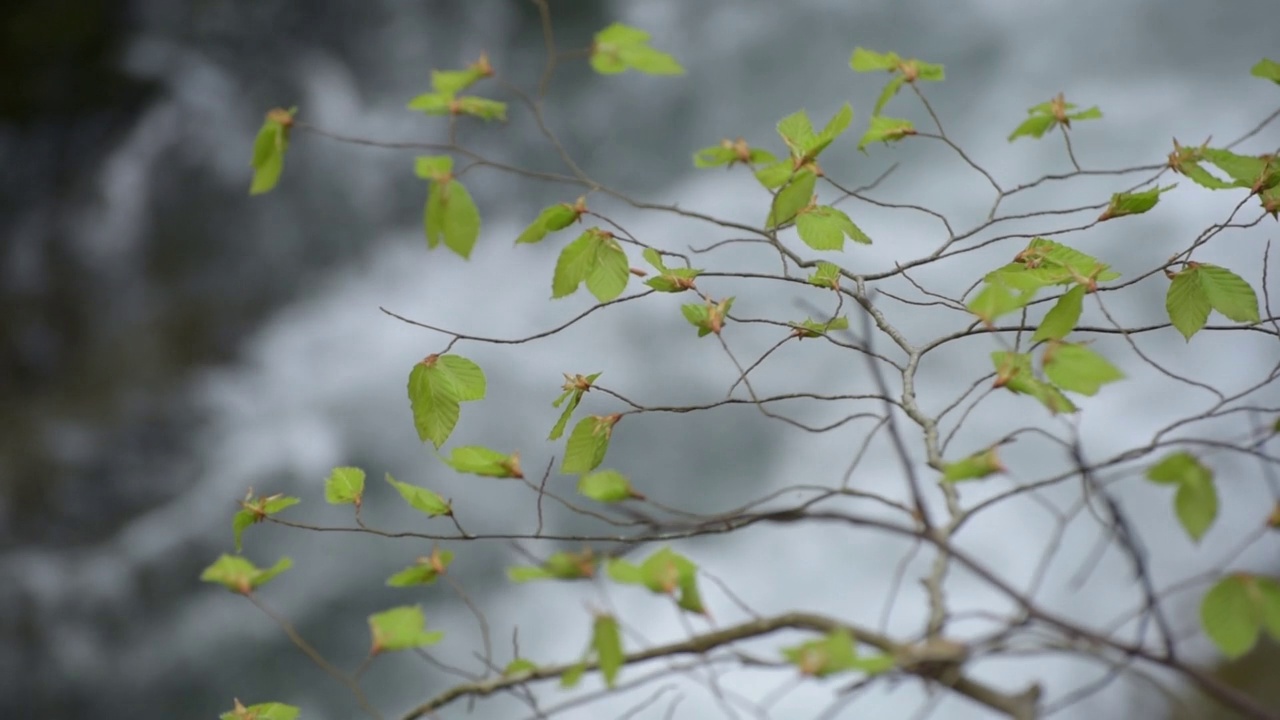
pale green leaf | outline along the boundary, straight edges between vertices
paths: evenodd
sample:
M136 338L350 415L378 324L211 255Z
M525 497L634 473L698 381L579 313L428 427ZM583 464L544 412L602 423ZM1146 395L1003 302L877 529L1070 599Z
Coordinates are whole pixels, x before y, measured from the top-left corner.
M371 654L399 651L437 644L443 639L444 635L441 631L426 631L424 615L419 605L399 607L370 615L368 620L372 637Z
M1166 309L1172 324L1188 340L1205 325L1211 309L1211 304L1199 280L1199 275L1191 267L1176 274L1172 280L1166 295Z
M1044 353L1044 371L1048 379L1060 388L1090 396L1095 395L1102 385L1122 379L1124 375L1107 360L1084 345L1064 343L1051 343Z
M359 504L363 493L365 478L365 473L362 469L353 467L337 467L332 470L325 483L325 499L330 504Z
M431 517L446 515L452 515L453 511L447 501L435 492L418 486L395 480L389 473L384 477L388 483L395 487L408 504L413 508Z
M1046 340L1060 340L1073 330L1082 312L1083 298L1087 289L1082 285L1077 285L1061 296L1052 309L1048 312L1032 338L1033 342L1038 342Z

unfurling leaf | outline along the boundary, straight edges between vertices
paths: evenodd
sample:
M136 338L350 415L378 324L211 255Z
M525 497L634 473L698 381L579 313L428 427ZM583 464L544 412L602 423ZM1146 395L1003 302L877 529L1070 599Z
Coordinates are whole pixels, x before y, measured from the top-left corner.
M395 652L439 643L444 637L443 631L425 631L425 619L421 607L416 605L398 607L371 615L368 619L372 637L370 655L376 655L383 652Z

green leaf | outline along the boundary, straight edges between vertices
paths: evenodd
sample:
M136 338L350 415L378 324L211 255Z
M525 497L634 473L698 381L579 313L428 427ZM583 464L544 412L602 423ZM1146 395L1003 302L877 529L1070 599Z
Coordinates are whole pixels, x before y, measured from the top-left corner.
M629 270L626 255L611 234L593 226L562 250L558 260L553 278L553 298L565 297L576 291L579 285L585 281L589 290L603 303L618 297L625 288L629 277Z
M467 189L456 180L451 180L439 190L437 210L441 213L440 227L445 246L465 259L469 257L478 237L481 223L479 212Z
M507 121L507 103L499 101L475 96L464 96L456 99L454 107L458 113L477 117L486 121Z
M271 702L256 704L246 707L237 700L235 709L221 714L219 720L295 720L301 712L298 707L276 702Z
M1031 367L1031 360L1029 354L998 351L991 355L997 374L994 387L1003 387L1015 393L1028 395L1035 398L1054 414L1075 412L1077 408L1061 391L1035 377Z
M580 681L586 670L586 661L571 666L562 673L560 684L562 688L570 689L576 686Z
M567 441L566 448L561 470L562 474L580 474L589 472L599 466L607 452L614 420L610 417L588 416L576 424Z
M480 367L470 360L458 355L447 354L437 356L433 368L437 378L444 383L451 396L462 402L482 400L486 393L486 379Z
M1163 188L1155 187L1145 191L1129 193L1118 193L1112 195L1108 208L1097 218L1102 221L1124 216L1144 213L1155 207L1159 200L1160 194L1175 187L1171 185Z
M581 553L559 552L553 554L539 567L520 566L508 568L508 579L518 583L541 579L573 580L590 578L594 576L597 559L589 549L584 549Z
M387 482L397 489L410 506L430 517L453 514L449 503L436 493L430 490L414 485L397 481L388 473L385 478Z
M443 631L425 631L425 620L421 607L417 605L399 607L370 615L368 620L372 636L371 655L387 652L399 651L437 644L444 638Z
M542 209L538 217L520 234L515 243L535 243L542 240L548 233L566 228L578 219L579 215L575 207L566 203L562 203Z
M442 243L444 231L443 226L445 213L441 200L441 184L433 182L429 184L427 200L424 209L424 229L429 249L434 249Z
M675 58L648 45L650 33L619 23L615 23L596 34L591 48L590 63L597 72L603 74L616 74L632 69L648 74L661 75L681 75L685 71Z
M1178 488L1175 497L1175 513L1190 537L1197 542L1217 518L1218 500L1212 471L1191 454L1184 451L1179 451L1168 455L1147 470L1146 476L1151 481L1160 484L1175 484Z
M1080 120L1101 119L1103 115L1100 109L1096 105L1086 110L1066 115L1071 121Z
M1086 289L1084 285L1077 285L1061 296L1052 309L1048 312L1032 338L1033 342L1038 342L1046 340L1060 340L1073 330L1082 312L1082 304Z
M262 569L257 567L250 561L240 556L223 554L219 559L205 569L200 576L201 581L220 584L237 593L246 594L269 581L292 566L292 559L283 556L272 568Z
M1166 295L1166 309L1171 322L1179 331L1187 341L1204 326L1211 310L1211 304L1199 280L1199 276L1193 268L1188 268L1176 274L1173 278Z
M560 438L572 414L577 407L582 397L602 373L595 373L588 376L577 375L572 377L565 375L566 382L563 388L565 392L553 403L553 407L558 407L567 400L564 410L549 435L548 440L555 440Z
M1003 284L988 282L978 294L967 305L968 310L981 319L989 326L994 324L995 320L1004 315L1022 308L1026 306L1034 296L1034 291L1027 291L1016 293Z
M682 313L688 321L698 329L698 336L702 337L712 333L719 334L734 300L732 296L717 303L711 302L700 304L686 304L681 307Z
M242 549L242 534L250 525L260 522L266 518L300 502L298 498L278 494L267 497L255 497L251 495L241 502L241 508L233 517L233 533L236 550L238 554Z
M1251 576L1240 574L1227 576L1214 585L1205 595L1201 604L1201 622L1207 636L1226 657L1233 659L1244 655L1255 645L1262 626L1262 618L1257 605L1251 597L1251 586L1254 581Z
M840 275L840 268L832 263L824 261L819 261L816 266L814 273L809 276L808 282L816 286L830 288L834 289L838 287Z
M365 473L362 469L353 467L335 467L325 482L325 499L330 504L360 504L364 487Z
M855 663L857 658L856 649L852 636L847 630L839 629L823 637L782 649L782 655L789 662L795 665L803 675L819 678L855 669Z
M509 478L517 478L524 477L520 467L519 453L506 454L480 446L464 446L454 448L449 458L444 460L447 465L460 472L488 477Z
M1083 278L1092 278L1098 282L1109 281L1121 277L1119 273L1108 269L1108 265L1091 256L1064 245L1042 238L1034 238L1025 250L1018 255L1022 263L1028 268L1028 272L1035 270L1061 268L1069 270L1072 281L1079 281L1076 276Z
M425 361L415 365L411 372L408 387L408 393L415 425L420 439L424 442L431 441L436 448L441 447L452 432L458 421L460 412L460 402L454 389L447 380L441 378L434 365L428 365Z
M1271 578L1257 577L1255 581L1257 590L1260 597L1259 603L1261 607L1264 627L1274 640L1280 641L1280 583Z
M816 175L809 171L803 171L796 174L792 180L777 193L772 204L765 226L770 229L776 228L794 218L799 211L809 205L813 197L816 184Z
M694 155L694 166L701 169L730 165L739 158L731 145L715 145L698 150Z
M666 547L651 554L639 567L642 583L652 592L670 595L678 595L678 606L690 612L705 613L697 590L696 579L697 566L687 558Z
M992 447L957 461L943 464L943 480L950 482L957 482L967 480L984 478L997 473L1007 472L998 456L996 447Z
M807 150L818 142L818 137L813 128L806 111L802 109L780 120L776 127L778 133L790 150L793 157L803 157Z
M1040 138L1057 124L1056 118L1051 115L1036 114L1026 119L1009 135L1008 142L1012 142L1020 137Z
M433 550L432 555L420 558L413 564L390 577L385 584L392 587L407 587L433 584L451 563L454 558L454 552L446 550Z
M538 668L537 664L530 660L523 658L515 658L503 669L503 675L508 677L536 671Z
M1199 264L1193 267L1205 297L1212 308L1233 321L1253 323L1260 321L1257 297L1249 283L1229 270L1215 265Z
M801 239L814 250L842 250L846 236L855 241L864 244L871 244L871 239L843 212L831 206L816 206L802 209L796 219L796 226Z
M644 578L640 567L630 562L620 558L613 558L608 561L606 571L609 577L616 582L623 584L629 584L640 585L644 584Z
M847 130L853 119L854 115L850 105L847 101L826 124L818 137L818 146L809 148L808 153L814 157L823 149Z
M601 672L607 687L614 687L618 673L625 660L619 628L616 619L609 615L597 615L593 625L592 647L596 654Z
M1194 456L1184 451L1180 451L1168 455L1159 462L1148 469L1146 475L1149 480L1162 484L1185 484L1212 481L1212 472L1206 467Z
M579 494L599 502L608 503L613 503L631 499L643 499L642 495L634 490L627 478L617 471L607 469L586 474L580 477L577 488Z
M1273 158L1240 155L1224 149L1204 148L1200 151L1203 157L1220 169L1233 179L1237 187L1267 189L1276 185L1280 180L1280 167Z
M277 184L284 167L284 157L288 147L290 134L296 109L286 110L276 108L267 113L266 118L255 139L251 164L254 171L250 189L250 195L264 194L272 190Z
M887 102L897 95L902 86L906 81L906 77L902 75L897 75L888 82L882 90L874 106L872 116L879 116Z
M860 47L855 47L850 60L850 67L856 72L861 73L879 71L892 71L897 69L902 60L896 53L891 52L883 54Z
M849 329L849 322L847 316L838 316L822 322L807 319L799 323L790 323L797 338L801 339L817 337L824 334L836 331Z
M1265 57L1251 68L1251 75L1280 84L1280 63Z
M420 156L415 159L415 176L436 183L444 182L452 178L453 160L451 156L446 155L442 156Z
M903 119L891 118L881 115L876 115L871 118L869 128L859 142L859 150L863 150L866 145L876 142L896 142L907 136L917 134L911 121Z
M432 88L438 92L449 95L455 95L470 86L483 76L475 67L462 70L433 70L431 74L432 82Z
M1181 483L1175 494L1175 513L1187 533L1197 543L1212 525L1217 516L1219 504L1215 486L1211 480Z
M754 174L758 181L768 190L773 190L785 184L796 172L793 162L789 160L783 160L756 170Z
M450 115L453 98L451 93L432 92L419 95L415 97L406 104L407 109L419 111L429 115Z
M1045 373L1048 379L1060 388L1090 396L1095 395L1102 385L1123 379L1124 375L1107 360L1084 345L1054 342L1045 351L1043 358Z

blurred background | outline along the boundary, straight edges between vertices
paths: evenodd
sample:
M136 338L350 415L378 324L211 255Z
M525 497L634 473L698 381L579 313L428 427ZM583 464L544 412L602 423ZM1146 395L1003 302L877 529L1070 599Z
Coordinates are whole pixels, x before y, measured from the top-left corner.
M275 699L304 707L304 718L355 718L354 704L246 601L196 581L201 569L231 545L230 517L247 489L301 495L298 519L337 526L350 518L321 502L322 481L333 465L362 465L371 475L369 514L396 528L419 522L374 482L385 471L452 496L471 531L531 526L530 495L453 476L415 438L403 390L409 367L446 340L382 315L379 306L452 329L516 338L563 322L590 304L584 296L544 303L558 241L511 251L510 242L543 205L572 200L579 191L481 169L465 176L486 223L471 263L425 248L420 228L425 185L411 174L414 152L356 147L297 133L278 189L267 197L248 197L250 145L266 109L299 105L302 120L334 132L390 141L442 141L444 121L404 110L405 101L429 89L430 69L463 67L487 50L502 77L531 89L544 68L544 39L533 4L513 1L8 0L0 12L0 718L212 717L233 703ZM795 0L791 2L552 1L556 40L566 49L586 47L592 34L617 19L647 30L690 71L684 78L596 77L578 60L565 63L550 90L548 117L571 153L596 179L636 197L758 223L765 213L748 177L693 173L691 152L737 134L777 149L774 122L803 106L821 123L847 98L859 115L849 135L860 135L883 77L855 76L846 63L855 44L946 64L947 82L927 89L952 136L1007 185L1068 168L1059 142L1004 141L1029 107L1059 93L1107 114L1074 134L1082 165L1105 168L1162 162L1172 135L1186 143L1237 138L1280 104L1278 88L1248 75L1249 66L1278 50L1270 1L1115 0L1050 3ZM720 349L696 342L666 297L526 347L458 346L490 375L489 401L467 406L453 443L523 449L528 469L544 467L557 449L544 441L562 372L604 372L601 383L651 403L722 397L735 375ZM684 418L642 416L620 427L608 461L667 504L705 511L724 509L804 477L833 484L869 425L824 437L799 437L749 411ZM252 527L245 552L261 565L292 554L298 566L269 589L267 600L337 662L356 662L367 647L366 614L397 604L421 601L461 658L478 640L475 622L448 592L389 592L381 582L429 547ZM744 592L761 612L800 605L876 622L902 547L863 533L774 530L681 548ZM501 652L518 622L526 656L567 661L579 655L590 623L580 598L558 587L508 587L501 570L521 558L507 545L462 551L456 575L490 616ZM846 137L823 167L852 186L903 163L880 192L950 213L964 227L986 217L991 189L936 145L856 151ZM1123 490L1164 561L1152 569L1169 581L1212 566L1277 488L1256 463L1223 458L1223 534L1192 547L1170 518L1168 496L1137 484ZM1181 186L1149 217L1072 242L1128 272L1147 270L1226 214L1236 200ZM1101 456L1142 442L1173 417L1203 409L1206 397L1162 389L1163 378L1129 382L1087 404L1081 431ZM1230 387L1245 386L1276 359L1275 343L1223 334L1186 345L1171 329L1144 346ZM1118 553L1099 562L1099 577L1072 596L1065 582L1096 541L1096 528L1067 542L1054 604L1100 620L1133 605L1136 595ZM928 252L940 241L936 223L866 207L853 216L877 242L848 261L875 269ZM1016 577L1040 558L1048 521L1011 506L974 534L972 549ZM464 127L462 141L500 161L559 172L555 154L516 105L508 127ZM436 668L405 658L378 661L367 687L391 714L452 682ZM727 237L721 230L600 201L594 205L642 239L676 251ZM1172 717L1171 702L1149 686L1120 681L1057 716ZM1005 688L1038 677L1057 698L1111 670L1061 658L983 670ZM865 368L859 358L808 347L779 361L778 388L797 377L839 383ZM923 392L954 394L987 371L990 345L968 340L946 366L922 367ZM965 428L954 452L969 451L1043 415L1031 401L996 405ZM1207 253L1259 286L1267 223ZM1007 245L920 279L956 293L1017 250ZM738 294L742 313L804 315L786 292L708 284L712 294ZM1094 202L1120 187L1089 182L1030 195L1025 210ZM626 620L659 640L682 626L647 598L622 598ZM906 688L873 692L862 705L885 717L911 717L925 697ZM1126 323L1162 322L1163 285L1149 282L1121 312ZM957 325L897 306L897 319L920 341ZM1223 671L1246 686L1278 661L1273 646ZM813 717L830 697L796 691L775 709L779 717ZM914 632L922 599L910 580L889 627ZM872 448L865 483L894 489L892 452ZM1273 539L1236 558L1240 567L1279 571ZM1025 481L1045 470L1035 448L1010 450L1010 468ZM529 710L505 700L477 707L474 717L525 717ZM992 596L958 577L955 602L980 607ZM983 717L963 700L944 699L934 717ZM1197 594L1173 605L1182 627L1195 629ZM887 114L927 120L904 94ZM749 265L761 255L730 251L716 267ZM1273 150L1280 135L1273 125L1248 149ZM1153 373L1132 355L1119 363L1131 376ZM771 336L742 333L744 358ZM702 717L700 709L707 696L682 704L678 717ZM582 519L551 512L554 527L579 528ZM1203 431L1239 437L1243 424ZM1194 704L1184 717L1208 717L1211 710ZM606 398L586 410L613 411Z

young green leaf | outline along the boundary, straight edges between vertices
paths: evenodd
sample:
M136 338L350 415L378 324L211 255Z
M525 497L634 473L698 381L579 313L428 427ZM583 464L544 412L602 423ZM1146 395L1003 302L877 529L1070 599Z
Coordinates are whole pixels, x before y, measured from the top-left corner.
M454 558L454 552L446 550L433 549L432 555L418 558L416 562L390 577L385 584L392 587L407 587L433 584L443 574Z
M440 228L445 246L465 259L469 257L478 237L481 223L479 212L467 189L456 180L450 180L441 187L436 195L437 201L435 211L440 213ZM428 212L432 211L429 203Z
M590 53L590 64L599 74L617 74L632 68L645 74L663 75L683 75L684 70L675 58L648 45L650 38L649 33L620 23L615 23L595 34Z
M1113 194L1107 209L1099 216L1098 220L1103 221L1124 216L1144 213L1155 207L1159 200L1160 195L1175 186L1171 185L1166 187L1155 187L1145 191L1131 193L1127 192Z
M1050 100L1028 109L1029 118L1018 126L1008 138L1009 143L1022 136L1040 138L1053 127L1061 126L1065 129L1070 129L1072 120L1081 120L1100 119L1103 115L1097 106L1081 111L1072 112L1078 105L1066 102L1062 93Z
M1201 148L1200 153L1205 159L1211 162L1234 180L1236 187L1248 188L1255 192L1260 192L1280 184L1280 165L1273 156L1254 156L1240 155L1224 149Z
M778 133L789 149L793 158L804 156L808 149L817 143L818 137L805 110L802 109L780 120L776 127Z
M437 644L444 638L443 631L425 631L425 620L421 607L417 605L399 607L370 615L368 619L372 638L370 655L375 655L385 652L394 652Z
M1218 512L1218 500L1212 470L1205 466L1194 456L1184 451L1180 451L1168 455L1147 470L1147 478L1155 483L1176 485L1175 504L1175 514L1191 538L1197 542L1212 524Z
M397 481L388 473L385 477L386 481L398 490L401 495L410 506L430 517L453 514L450 504L438 494L428 489L407 483Z
M524 478L520 465L519 453L506 454L479 446L455 447L445 463L459 472L499 478Z
M540 567L520 566L508 568L507 574L511 581L519 583L542 579L576 580L590 578L594 576L598 559L588 548L579 553L561 552L553 553Z
M242 551L242 533L251 525L262 521L266 518L300 502L298 498L278 494L267 497L254 497L251 492L241 503L241 508L233 517L233 532L235 545L237 553Z
M220 720L296 720L301 711L298 707L276 702L259 703L246 707L237 699L233 710L220 714Z
M577 488L579 494L599 502L608 503L620 502L630 499L644 499L643 495L634 490L628 479L618 471L606 469L586 474L580 477Z
M987 282L983 288L967 305L968 310L978 317L988 326L993 326L996 319L1004 315L1022 308L1028 304L1034 296L1034 290L1023 291L1016 293L1003 283L993 282Z
M484 399L486 392L486 379L480 367L468 359L457 355L448 354L435 356L435 361L432 368L438 381L443 382L447 392L461 402L474 401Z
M809 171L803 171L796 174L794 178L778 192L774 199L766 221L766 228L773 229L793 219L804 208L809 205L812 200L816 183L816 175Z
M820 638L782 649L782 655L787 661L796 666L802 675L819 678L855 669L857 654L852 635L846 630L840 629Z
M682 313L688 321L698 329L698 336L702 337L712 333L719 334L723 327L725 320L734 300L733 296L717 302L712 301L702 304L686 304L681 307Z
M850 67L856 72L862 73L880 71L892 71L897 69L902 62L902 58L895 53L880 53L860 47L855 47L850 60Z
M292 559L283 556L272 568L263 569L256 567L251 561L239 556L223 554L219 559L205 569L200 576L201 581L220 584L237 593L246 594L269 581L292 566Z
M1196 274L1205 296L1212 308L1233 321L1251 323L1260 321L1257 297L1249 283L1229 270L1215 265L1197 264L1191 268Z
M793 328L793 335L799 339L813 338L827 333L849 329L849 322L847 316L838 316L827 321L821 322L807 319L799 323L789 323Z
M991 356L996 369L996 379L993 387L1003 387L1015 393L1028 395L1035 398L1054 414L1075 412L1077 408L1062 392L1053 386L1036 378L1032 370L1030 355L1023 353L1013 353L1005 351L995 351Z
M586 670L586 663L584 661L571 666L562 673L560 684L563 689L570 689L576 686L580 681Z
M535 243L541 240L549 233L566 228L574 222L581 216L576 207L565 203L561 203L543 209L538 216L521 234L516 240L516 244L527 243Z
M1042 114L1036 114L1029 117L1016 127L1007 139L1010 143L1020 137L1030 137L1038 139L1051 129L1057 125L1057 121L1052 115Z
M435 183L442 183L452 179L453 160L451 156L446 155L442 156L420 156L415 159L415 175L420 178Z
M433 89L440 93L451 95L455 95L471 85L484 76L476 65L463 70L432 70L431 75Z
M705 613L696 584L697 569L693 562L665 546L651 555L639 566L641 581L652 592L670 595L678 595L678 606L688 611L701 614Z
M479 118L486 121L497 121L506 122L507 103L499 101L475 96L463 96L455 99L450 108L454 114L464 114Z
M1175 513L1183 527L1192 540L1198 542L1212 525L1217 518L1219 503L1215 485L1210 481L1181 483L1175 494Z
M413 367L408 384L408 393L415 424L422 442L430 441L438 448L444 444L458 421L460 410L460 403L483 399L486 389L484 374L480 368L468 359L454 355L436 355L432 354Z
M1095 395L1102 385L1123 379L1124 375L1107 360L1084 345L1065 343L1055 341L1050 343L1043 356L1043 365L1045 374L1049 380L1062 389L1090 396Z
M1082 312L1083 298L1087 288L1082 285L1077 285L1063 294L1048 313L1032 337L1032 342L1038 342L1046 340L1059 340L1063 338L1073 330Z
M1166 309L1171 322L1187 341L1204 326L1211 311L1211 305L1194 269L1189 268L1178 273L1173 277L1166 296Z
M619 296L625 288L630 274L626 256L612 234L599 228L592 227L563 249L558 259L553 278L553 298L564 297L573 293L585 281L589 291L601 302L607 302Z
M783 160L756 170L754 175L764 188L772 191L788 182L796 172L793 162L789 160Z
M503 677L509 677L533 672L538 669L537 664L532 661L525 658L515 658L504 667L503 672Z
M613 426L619 416L589 416L581 420L576 424L567 441L561 472L565 474L580 474L589 472L599 466L607 452Z
M606 574L617 583L640 585L644 583L643 574L639 566L621 558L611 558L606 565Z
M1222 579L1207 592L1201 603L1201 622L1207 636L1226 657L1234 659L1244 655L1255 645L1261 630L1263 617L1257 599L1256 580L1253 576L1245 574L1233 574Z
M325 499L330 504L361 504L366 474L362 469L353 467L336 467L331 472L325 483Z
M859 142L858 150L864 150L867 145L876 142L883 142L887 143L899 141L905 137L918 134L910 120L891 118L881 115L872 116L868 129Z
M846 236L858 243L870 244L871 240L844 212L829 206L815 206L802 209L796 219L796 226L801 240L815 250L843 250Z
M943 464L943 479L949 482L957 482L967 480L984 478L997 473L1007 472L998 456L996 447L992 447L957 461Z
M283 170L285 154L288 148L290 131L293 125L296 108L288 110L277 108L268 112L255 140L251 165L254 171L249 194L254 195L267 193L275 187Z
M1265 57L1251 68L1251 75L1280 84L1280 63Z
M601 671L607 687L612 688L615 684L618 673L625 660L619 628L616 619L609 615L599 615L595 618L593 626L592 648L595 652Z
M572 414L577 407L583 395L591 389L592 384L602 373L595 373L585 377L579 374L572 376L565 374L565 383L562 387L564 393L553 403L553 407L559 407L565 403L565 408L549 435L548 440L555 440L560 438Z
M809 276L808 282L816 286L834 289L839 288L840 268L832 263L824 261L819 261L816 266L814 273Z

